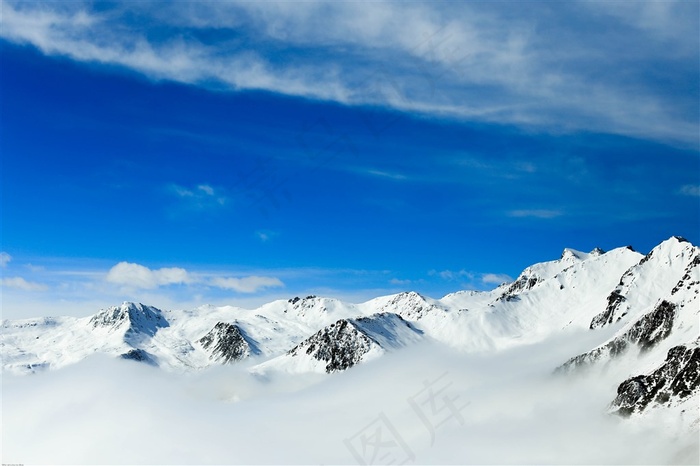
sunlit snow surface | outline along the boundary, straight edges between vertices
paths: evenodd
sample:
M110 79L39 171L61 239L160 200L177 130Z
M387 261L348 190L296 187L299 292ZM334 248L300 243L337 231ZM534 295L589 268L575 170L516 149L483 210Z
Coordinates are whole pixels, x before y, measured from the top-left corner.
M700 462L698 394L624 418L610 414L610 405L622 380L656 369L671 347L696 340L700 326L698 247L671 237L646 257L623 247L603 254L565 250L560 259L530 266L515 281L488 292L458 292L437 300L410 293L381 297L358 305L314 297L277 301L254 310L207 306L192 310L163 311L129 302L84 318L68 317L2 321L2 463L147 464L293 464L441 464L496 463L659 464ZM618 339L664 299L678 306L671 333L645 354L634 346L622 356L602 358L583 370L554 374L555 369L571 358ZM199 342L221 321L237 326L250 346L246 359L226 365ZM312 356L326 337L341 325L350 350L362 346L349 370L327 374L327 363ZM606 310L613 289L626 296L612 322L590 331L591 318ZM136 350L149 358L145 364L116 357Z

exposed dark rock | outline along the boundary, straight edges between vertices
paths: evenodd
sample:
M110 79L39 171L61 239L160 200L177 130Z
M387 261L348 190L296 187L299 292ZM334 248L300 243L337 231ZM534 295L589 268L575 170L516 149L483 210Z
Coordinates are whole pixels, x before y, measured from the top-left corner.
M672 329L677 305L664 300L651 312L644 315L623 335L628 341L636 343L642 351L647 351L652 348L661 341L668 337Z
M663 405L667 405L675 401L683 399L700 390L700 348L696 344L676 346L670 349L664 363L650 374L636 376L626 380L619 385L616 398L611 404L610 408L614 412L623 416L628 416L636 412L641 412L653 403Z
M593 317L589 327L591 329L601 328L606 325L612 323L615 312L619 307L621 303L627 299L621 293L619 289L616 289L611 292L607 299L608 303L605 310L599 314Z
M128 332L136 332L150 336L152 336L161 328L168 327L169 323L162 315L162 311L154 307L141 304L131 303L125 303L120 306L112 307L101 311L93 316L89 321L93 328L126 328Z
M608 357L613 358L618 356L633 346L639 347L641 351L647 351L669 336L672 329L677 306L664 300L651 311L639 318L626 332L602 346L572 358L561 366L557 368L555 372L568 372L578 367L585 366Z
M684 271L684 274L677 284L674 287L671 292L672 295L676 293L685 287L689 289L693 286L700 284L700 281L692 281L691 272L693 268L700 266L700 255L696 252L692 260L688 265Z
M542 278L535 275L527 275L523 274L507 288L505 292L496 300L499 301L507 301L518 300L516 295L525 291L532 289L534 286L543 281Z
M155 366L155 362L150 354L144 350L140 349L132 349L127 352L120 355L120 358L128 360L132 360L134 361L147 363Z
M325 368L327 373L345 370L360 362L363 356L377 343L359 330L348 319L341 319L313 335L289 351L289 355L295 356L300 353L305 353L320 361L327 362Z
M230 363L238 361L250 356L251 352L257 352L254 345L251 344L241 328L234 324L218 322L211 331L197 341L205 348L210 351L212 359L218 360L224 363Z

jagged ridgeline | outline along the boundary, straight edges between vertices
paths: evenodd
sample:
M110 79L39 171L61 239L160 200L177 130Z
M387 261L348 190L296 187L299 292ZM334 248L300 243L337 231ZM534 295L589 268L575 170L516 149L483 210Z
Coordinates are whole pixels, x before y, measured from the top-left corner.
M631 416L657 406L676 405L698 397L698 339L700 335L700 249L680 237L671 237L645 255L623 246L606 252L597 248L588 253L566 248L558 259L529 266L513 281L489 291L459 291L436 300L412 291L380 297L356 305L313 295L274 301L255 309L203 306L193 310L162 310L146 305L127 302L84 318L60 317L2 321L2 351L3 371L21 373L58 369L100 352L135 363L145 363L165 370L188 371L224 364L246 364L251 372L262 373L267 371L336 373L428 339L466 352L493 352L519 345L534 344L563 332L580 331L596 342L589 350L561 362L555 373L566 375L608 365L612 361L627 361L624 372L619 373L618 396L612 402L610 410Z

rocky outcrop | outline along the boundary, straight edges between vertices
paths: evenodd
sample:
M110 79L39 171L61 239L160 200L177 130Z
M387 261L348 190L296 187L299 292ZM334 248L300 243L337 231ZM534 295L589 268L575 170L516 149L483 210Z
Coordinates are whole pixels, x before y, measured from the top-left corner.
M89 324L96 329L100 328L112 330L125 330L128 332L136 332L150 336L152 336L161 328L170 326L159 309L138 303L124 302L122 305L113 307L103 310L96 314L89 320Z
M120 355L120 358L133 361L142 362L153 365L157 365L156 364L153 358L149 353L144 350L140 349L133 349L129 351Z
M693 344L676 346L670 349L663 364L651 373L630 378L621 383L617 390L617 396L610 406L611 411L622 416L628 416L632 414L641 412L653 405L667 405L687 398L700 391L700 348L697 340Z
M248 357L256 350L254 346L249 340L241 328L234 324L218 322L207 334L198 340L204 349L209 351L211 359L225 364L239 361Z
M613 358L626 351L631 347L636 346L642 351L648 351L661 341L668 337L672 329L677 307L676 305L665 300L660 303L650 312L642 316L626 331L604 345L572 358L557 369L557 372L566 372L580 366L584 366L601 360Z
M627 299L622 295L619 289L615 289L607 298L607 305L605 310L593 318L589 327L591 329L601 328L606 325L612 323L615 312L619 305Z
M345 370L360 362L363 356L369 352L373 347L378 347L379 345L362 332L347 319L341 319L333 324L319 331L293 348L288 352L288 356L296 356L302 353L306 354L315 359L326 363L325 370L329 373Z
M363 361L370 352L379 353L401 347L421 339L423 332L397 314L391 313L378 313L370 316L353 319L341 319L319 331L293 348L287 353L286 357L308 357L325 363L325 372L330 373L346 370Z

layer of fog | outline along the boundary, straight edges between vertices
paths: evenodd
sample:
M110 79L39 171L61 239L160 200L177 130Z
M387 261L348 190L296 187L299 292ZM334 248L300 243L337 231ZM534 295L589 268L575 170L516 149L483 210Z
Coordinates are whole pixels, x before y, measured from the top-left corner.
M416 345L340 374L292 376L272 373L264 377L250 375L245 365L222 367L192 375L172 374L138 363L96 356L74 366L30 376L2 376L2 463L142 464L263 463L321 463L344 464L396 462L435 463L563 463L608 464L698 462L698 444L687 431L673 430L673 425L637 419L626 420L606 414L606 407L613 398L620 375L613 369L572 378L552 377L552 369L585 346L585 341L566 337L490 355L467 355L433 344ZM431 387L438 412L433 412L426 400L426 385ZM445 396L451 400L457 411L446 409Z

